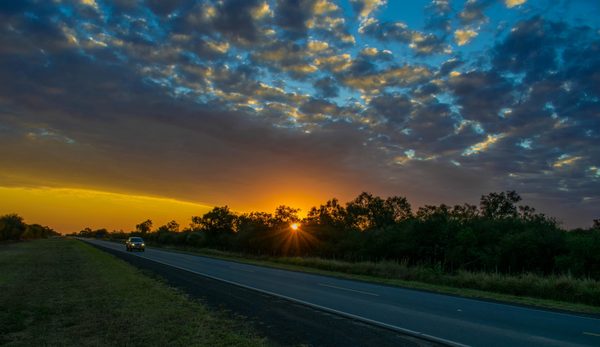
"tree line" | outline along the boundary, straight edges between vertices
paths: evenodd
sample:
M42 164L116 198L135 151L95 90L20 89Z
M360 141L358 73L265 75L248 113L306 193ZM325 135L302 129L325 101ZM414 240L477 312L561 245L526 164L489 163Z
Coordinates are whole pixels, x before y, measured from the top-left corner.
M36 224L26 224L21 216L17 214L9 214L0 216L0 241L33 239L44 238L58 235L60 234L49 227Z
M210 248L258 255L281 256L312 256L353 261L370 260L374 261L389 260L428 266L450 273L462 270L507 273L565 274L600 279L600 220L595 220L591 228L566 230L553 218L537 212L534 208L521 204L521 197L514 190L481 196L479 205L426 205L414 211L406 198L398 196L383 198L364 192L344 205L334 198L317 207L311 208L305 218L299 218L298 209L280 205L273 213L257 212L239 214L233 212L226 206L214 208L203 216L192 216L190 225L182 230L176 221L154 228L151 220L142 221L131 233L85 229L77 234L81 236L123 238L134 235L142 236L150 243ZM298 229L291 228L296 222Z

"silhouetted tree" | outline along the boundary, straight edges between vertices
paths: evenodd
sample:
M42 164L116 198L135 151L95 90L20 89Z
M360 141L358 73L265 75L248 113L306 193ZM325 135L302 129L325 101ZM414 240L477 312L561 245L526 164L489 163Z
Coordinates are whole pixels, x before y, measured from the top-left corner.
M8 214L0 217L0 240L20 240L27 227L23 220L23 218L16 214Z
M490 193L481 197L480 204L481 213L484 217L492 219L514 218L518 215L516 203L521 202L521 197L514 191L505 191L507 192L495 193Z
M365 231L380 226L385 219L385 201L379 197L376 197L369 193L364 192L346 205L346 217L347 225L361 231Z
M192 229L196 231L200 231L204 233L205 237L204 239L206 246L224 249L228 248L230 244L229 239L235 231L234 229L237 216L231 212L227 205L222 207L216 207L202 216L203 217L193 216L192 219Z
M54 231L48 227L42 226L38 224L30 224L32 225L27 225L26 229L23 235L23 239L32 239L45 238L49 236L54 235Z
M299 209L298 209L283 205L279 205L275 210L275 212L272 218L272 224L280 226L288 226L293 223L299 222L299 218L298 215Z
M339 228L343 228L346 217L346 211L344 207L340 204L336 198L327 201L325 205L320 205L319 208L313 207L308 212L306 219L307 224L323 226L330 226Z
M136 225L136 230L142 234L143 235L144 235L151 231L153 223L152 222L149 218L148 220L147 220Z
M450 213L452 219L462 224L472 222L480 216L477 206L466 203L462 205L455 205Z
M391 224L391 222L401 222L409 219L413 217L410 203L408 201L405 197L396 196L392 197L388 197L385 201L384 206L386 216L385 224Z
M247 252L259 254L271 254L273 249L271 232L273 229L273 215L265 212L251 212L253 213L244 214L237 218L236 223L237 234L236 235L236 249Z
M195 216L192 217L192 224L193 228L203 231L212 232L234 232L234 222L236 218L235 214L231 212L228 206L224 206L222 207L215 207L210 211L205 214L201 217Z
M103 228L99 229L98 229L93 232L94 233L94 237L99 238L103 238L107 237L109 233L107 229Z
M78 236L85 237L91 237L93 236L93 232L91 228L87 227L78 232Z
M513 191L482 195L479 206L467 204L451 206L445 205L425 205L413 213L408 200L402 197L381 198L365 192L343 206L334 198L324 204L310 209L299 230L292 231L289 226L298 221L298 209L287 206L278 206L274 213L254 212L238 215L230 211L227 206L214 208L202 216L192 217L190 228L180 232L177 223L173 221L159 228L157 232L147 235L154 242L217 248L255 254L317 256L351 260L387 260L405 261L409 264L430 266L434 271L455 271L463 269L477 271L496 271L506 273L566 273L600 279L600 220L595 220L593 227L565 232L556 220L536 212L533 207L519 204L521 197ZM43 234L39 226L31 226L24 236ZM103 233L87 228L79 233L93 237Z
M167 230L170 232L179 232L179 224L174 220L170 220L166 225Z

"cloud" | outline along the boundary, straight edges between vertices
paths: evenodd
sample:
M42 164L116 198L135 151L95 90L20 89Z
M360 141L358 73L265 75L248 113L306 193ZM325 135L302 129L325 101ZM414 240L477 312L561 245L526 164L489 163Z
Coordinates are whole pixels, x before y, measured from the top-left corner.
M404 22L380 22L372 17L361 23L359 30L360 33L373 37L383 42L394 41L408 45L418 55L428 55L446 52L448 48L444 38L430 33L425 33L410 29Z
M519 6L525 3L527 0L504 0L506 7L510 8L514 7Z
M256 21L265 16L257 16L264 7L264 2L260 2L253 0L230 0L225 2L221 6L217 6L217 13L212 21L215 29L231 40L243 44L255 42L259 35Z
M451 20L450 15L452 11L448 0L432 0L430 4L425 9L426 15L426 21L425 28L431 30L436 30L441 31L446 33L451 31Z
M313 54L318 54L329 50L329 45L327 42L316 40L309 40L307 46L308 50Z
M316 15L320 15L338 11L339 7L334 3L330 1L326 0L317 0L314 4L314 12Z
M496 1L493 0L467 0L463 9L458 16L462 24L466 25L470 24L487 22L487 18L483 12Z
M98 9L98 5L95 0L80 0L80 3L87 6L93 7L94 9Z
M190 2L186 0L172 0L168 1L158 0L146 0L145 2L148 6L151 11L160 16L165 16L165 17L174 12L179 8L183 6L185 2L186 3ZM132 7L130 4L126 7ZM119 1L119 3L123 3L123 1Z
M561 34L564 28L560 23L556 23L548 22L538 16L517 23L508 36L502 43L495 48L493 59L495 66L499 69L510 71L514 73L527 72L528 78L532 78L537 79L555 69L557 62L557 54L556 49L557 45L562 43L565 39Z
M456 75L449 80L449 87L461 108L461 115L466 119L475 120L486 124L489 129L494 130L499 127L502 120L498 116L498 112L504 107L512 105L515 99L513 92L514 86L510 81L494 71L473 71Z
M471 146L463 152L463 156L468 156L481 153L486 151L493 145L505 136L504 134L494 134L492 135L487 135L485 140L475 144Z
M405 65L406 66L394 67L385 70L372 73L360 74L353 74L351 73L344 76L342 80L346 86L360 90L368 94L377 91L382 90L390 86L409 86L422 81L431 75L431 73L426 67Z
M338 83L333 77L328 76L320 79L314 82L314 87L317 91L319 95L325 98L329 98L338 96L339 90Z
M580 160L583 158L580 156L571 156L564 154L560 156L559 157L552 165L555 168L560 168L573 165L576 161Z
M292 37L306 36L308 20L312 18L314 10L315 0L277 0L275 20L277 25L285 31Z
M278 41L255 52L252 56L253 60L259 64L263 64L279 71L286 72L298 77L307 75L316 71L319 65L319 58L312 60L312 56L320 52L316 45L322 45L319 47L324 48L323 43L318 44L314 41L309 41L306 47L291 41ZM327 50L322 48L321 52Z
M360 17L364 18L368 17L375 11L379 8L384 6L387 4L387 0L351 0L351 4L355 11Z
M314 59L314 64L320 68L327 69L333 72L341 72L350 68L352 64L352 62L350 54L344 53L345 54L327 56Z
M455 42L460 46L462 46L468 43L479 34L475 31L471 29L456 29L454 33Z

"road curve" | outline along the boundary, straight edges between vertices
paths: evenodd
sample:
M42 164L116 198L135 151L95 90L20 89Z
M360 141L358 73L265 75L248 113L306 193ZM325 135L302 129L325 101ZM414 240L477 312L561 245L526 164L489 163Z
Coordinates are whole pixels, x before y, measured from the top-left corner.
M229 283L277 296L334 313L430 340L451 345L490 346L600 346L600 319L591 317L510 305L401 288L258 266L194 255L149 248L144 252L137 252L136 256ZM124 245L111 242L87 239L83 241L105 248L126 252Z

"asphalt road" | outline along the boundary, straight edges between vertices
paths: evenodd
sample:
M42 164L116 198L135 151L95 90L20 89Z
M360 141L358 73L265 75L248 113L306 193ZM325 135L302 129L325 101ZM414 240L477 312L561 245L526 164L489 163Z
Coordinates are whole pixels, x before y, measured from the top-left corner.
M271 347L296 346L311 347L346 347L353 346L400 347L439 347L439 344L371 324L366 324L354 319L350 319L275 296L224 282L159 263L139 256L135 253L124 253L120 251L93 246L115 256L142 270L144 274L153 277L158 276L160 280L186 294L190 299L199 300L214 313L234 320L230 328L234 330L246 327L257 336L266 338L267 345Z
M278 297L351 318L422 338L451 345L492 346L600 346L600 319L591 317L503 304L375 284L251 265L188 254L149 248L144 252L136 252L136 256L193 273ZM124 245L99 240L85 240L98 246L126 253Z

